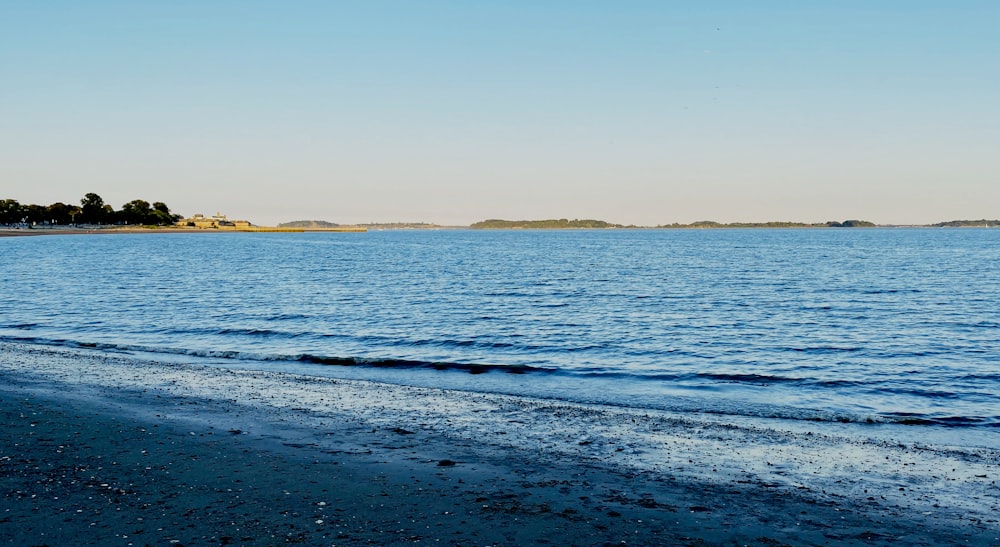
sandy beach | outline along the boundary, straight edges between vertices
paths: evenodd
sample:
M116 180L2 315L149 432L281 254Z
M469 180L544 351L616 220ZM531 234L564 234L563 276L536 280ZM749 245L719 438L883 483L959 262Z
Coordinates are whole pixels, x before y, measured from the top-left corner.
M19 545L164 545L285 544L327 545L402 544L485 545L890 545L998 544L996 452L951 454L918 446L856 441L825 435L729 424L722 420L690 421L668 415L488 394L476 394L177 362L163 363L95 351L0 343L0 478L4 509L0 517L0 542Z

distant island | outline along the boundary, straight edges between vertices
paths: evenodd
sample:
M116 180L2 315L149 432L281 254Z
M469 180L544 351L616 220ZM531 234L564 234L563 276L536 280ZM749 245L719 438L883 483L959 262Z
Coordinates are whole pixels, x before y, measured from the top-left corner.
M571 220L566 219L534 220L519 220L515 221L496 219L489 219L483 221L477 222L470 225L471 229L593 229L622 228L625 226L618 224L614 224L599 220L586 219L582 220L577 219Z
M1000 227L1000 220L989 220L983 219L981 220L955 220L933 224L934 227Z
M606 222L601 220L585 219L515 220L490 219L470 224L471 229L593 229L638 228L633 225L628 226ZM727 228L800 228L855 227L876 227L874 223L861 220L847 220L843 221L830 221L822 223L808 223L777 221L758 223L721 223L713 221L699 221L688 224L675 223L667 225L659 225L654 228L691 228L704 229Z
M436 224L420 222L396 222L372 223L352 225L352 227L374 230L415 229L438 229L443 227ZM343 228L346 226L323 220L297 220L278 224L278 227L285 228L300 228L306 230L321 230L330 229Z
M341 225L323 220L297 220L295 221L287 222L278 224L278 228L292 228L313 229L336 228Z
M278 229L283 230L312 231L310 232L366 232L367 228L363 226L353 225L342 225L322 220L298 220L278 224Z
M819 228L832 227L839 228L844 227L848 228L859 227L876 227L877 225L873 222L861 220L847 220L843 221L831 221L820 223L807 223L783 221L774 221L758 223L721 223L713 221L699 221L688 224L683 224L675 223L668 225L660 225L656 228Z
M371 230L399 230L422 229L428 229L430 230L446 228L445 227L434 223L418 222L384 222L380 223L374 222L373 223L361 224L359 225Z

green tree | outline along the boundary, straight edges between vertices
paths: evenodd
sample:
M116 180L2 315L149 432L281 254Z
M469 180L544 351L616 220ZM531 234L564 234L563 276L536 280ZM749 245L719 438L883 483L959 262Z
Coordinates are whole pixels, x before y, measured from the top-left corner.
M103 198L95 193L87 193L81 201L81 209L80 222L90 224L98 224L106 222L110 219L107 213L109 207L105 205Z
M122 208L117 215L119 221L128 224L138 225L141 224L148 224L148 220L152 217L153 210L148 202L140 199L136 199L124 204Z
M53 224L64 225L72 223L72 217L73 209L80 209L73 206L69 206L61 202L56 202L45 208L45 212L46 216L45 220Z
M34 204L30 204L22 207L22 210L24 221L30 224L38 224L46 221L47 219L46 207Z
M18 201L13 199L4 199L0 201L0 224L15 224L23 221L22 207Z
M163 225L171 225L181 219L181 215L171 214L170 208L164 202L154 202L152 205L153 210L152 215L152 224Z
M67 205L67 211L69 218L69 224L76 224L82 214L82 210L81 207L74 205Z

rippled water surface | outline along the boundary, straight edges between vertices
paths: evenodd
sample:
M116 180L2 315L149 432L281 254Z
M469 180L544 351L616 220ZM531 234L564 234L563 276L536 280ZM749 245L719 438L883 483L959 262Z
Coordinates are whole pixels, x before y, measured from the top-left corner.
M638 407L828 421L891 422L998 432L1000 411L1000 229L805 229L801 230L399 231L359 233L161 234L0 238L0 340L99 348L205 360L224 366L265 367L466 389L518 393Z

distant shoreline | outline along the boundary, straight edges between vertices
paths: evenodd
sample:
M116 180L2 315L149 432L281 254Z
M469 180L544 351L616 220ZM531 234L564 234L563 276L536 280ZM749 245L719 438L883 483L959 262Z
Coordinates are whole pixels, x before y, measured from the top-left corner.
M318 232L367 232L365 227L345 226L334 228L311 228L307 229L299 228L263 227L235 228L202 228L180 227L81 227L57 226L55 227L8 228L0 228L0 237L36 236L49 235L98 235L121 234L175 233L244 233L276 232L287 233Z
M735 224L700 224L645 226L628 226L616 225L603 227L559 226L530 226L511 225L500 227L453 226L431 225L424 227L411 226L397 227L387 225L371 226L352 226L293 228L287 227L212 228L170 227L100 227L54 226L22 228L0 227L0 237L42 236L47 235L94 235L168 233L172 234L219 233L256 233L267 232L290 233L321 232L344 233L361 233L371 231L431 231L454 230L497 231L597 231L620 230L719 230L748 229L755 230L800 229L876 228L889 229L944 228L987 228L1000 227L1000 221L958 221L920 225L899 225L831 226L823 224L807 224L777 225L773 223Z

